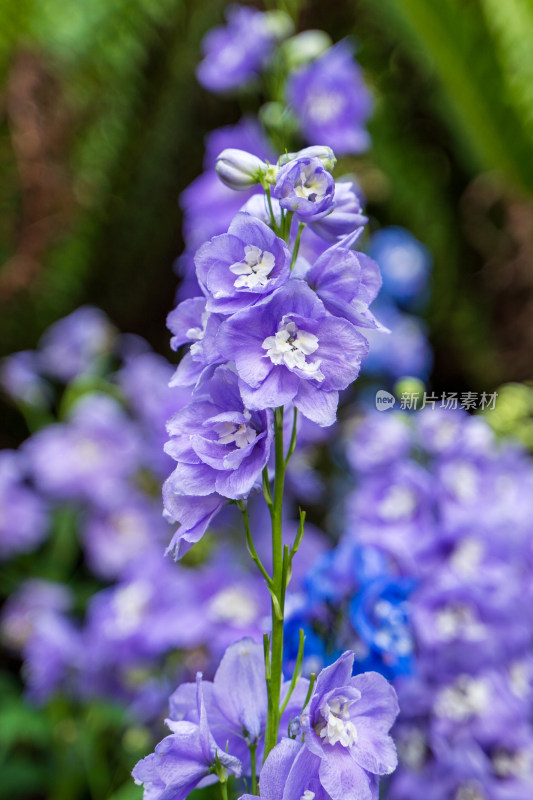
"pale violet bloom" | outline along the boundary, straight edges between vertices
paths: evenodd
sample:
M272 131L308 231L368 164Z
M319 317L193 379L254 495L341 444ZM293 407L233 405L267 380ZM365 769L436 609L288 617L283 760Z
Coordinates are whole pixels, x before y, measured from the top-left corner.
M263 222L249 214L240 212L233 220L227 233L217 236L200 248L195 257L198 280L207 299L205 307L206 312L229 314L254 304L281 286L288 280L290 272L290 253L285 243Z
M335 182L330 172L324 167L321 159L314 157L300 157L287 163L278 172L273 194L279 201L281 207L285 210L295 212L300 221L308 223L321 219L333 211L335 204Z
M266 301L254 307L236 313L221 325L218 337L221 354L235 362L241 395L248 408L260 410L293 403L307 417L320 425L331 425L335 420L339 390L347 387L357 376L361 362L367 351L366 341L349 322L329 315L321 301L303 280L291 279Z
M167 719L167 724L172 732L157 745L154 753L149 755L137 764L132 773L136 783L144 786L144 797L148 800L171 800L184 800L197 786L204 786L216 781L217 773L223 772L224 781L229 773L239 777L242 769L240 760L217 746L210 729L202 689L201 672L197 676L196 697L197 723L182 720L177 722Z

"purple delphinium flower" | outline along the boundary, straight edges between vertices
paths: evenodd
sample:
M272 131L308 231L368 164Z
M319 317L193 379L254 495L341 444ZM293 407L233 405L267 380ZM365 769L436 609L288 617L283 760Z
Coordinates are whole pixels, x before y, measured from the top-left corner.
M272 416L270 411L248 411L244 405L239 392L237 375L230 367L222 365L215 368L213 374L199 384L192 402L177 413L169 422L167 428L171 438L165 450L179 463L174 472L173 482L181 487L182 494L193 495L208 495L215 492L231 499L239 499L247 496L256 482L268 460L272 438Z
M242 768L239 760L218 747L209 728L202 688L201 673L197 675L196 700L198 723L167 720L167 724L172 733L161 741L155 748L155 752L142 759L134 768L132 774L137 784L144 784L144 797L148 800L184 800L197 786L204 786L215 781L217 770L223 769L225 778L228 772L239 778Z
M31 634L25 643L23 648L24 664L22 669L29 696L35 703L43 703L57 691L68 693L73 690L72 679L84 655L80 633L70 620L60 613L38 615Z
M69 610L72 604L72 599L69 589L64 585L40 579L27 579L9 597L3 606L0 621L0 634L3 642L13 649L21 649L32 634L39 619L44 616L61 614Z
M113 504L122 481L132 476L140 464L140 444L138 431L117 402L108 395L96 393L81 397L72 410L69 421L48 426L39 431L24 443L23 449L38 487L53 497L61 499L86 499L101 505Z
M222 92L241 87L257 76L265 64L272 51L275 39L267 23L267 16L255 9L233 4L226 10L227 25L215 27L205 37L202 43L204 58L197 69L198 80L203 86L213 92Z
M399 710L396 694L391 685L378 673L369 672L352 677L354 653L347 651L333 664L320 672L308 706L302 716L302 731L304 735L304 747L319 759L318 774L321 785L334 800L342 800L351 795L367 799L377 800L379 776L393 773L397 763L396 751L392 740L388 733L394 722Z
M335 207L332 212L322 219L312 223L312 230L324 239L333 242L352 233L361 226L367 225L368 219L363 213L361 202L357 187L350 181L337 181L335 185Z
M370 140L364 126L372 110L372 100L369 92L364 83L360 68L354 61L352 47L344 40L328 50L311 63L296 71L290 76L287 87L288 102L299 122L305 137L309 142L325 141L340 155L359 153L367 149Z
M196 254L195 261L199 283L207 298L206 311L230 314L255 303L274 291L288 281L290 270L290 253L285 243L278 237L264 223L248 214L240 213L233 220L227 233L216 237L201 247Z
M167 519L181 523L167 551L179 557L195 542L199 540L214 517L225 503L227 499L242 499L248 495L258 481L269 457L272 438L272 413L269 409L248 411L239 394L238 377L230 367L221 364L199 384L194 400L170 420L168 427L171 438L165 449L179 464L165 483L162 491Z
M178 522L179 526L172 538L164 554L172 554L177 559L181 558L190 548L194 544L200 540L208 528L212 521L227 502L227 498L215 493L209 495L193 496L182 494L180 482L175 480L175 476L173 472L163 485L163 492L164 514L169 522Z
M218 551L209 564L195 571L195 579L196 589L200 598L196 607L198 617L202 619L205 631L203 635L204 645L217 663L230 645L243 638L261 639L264 633L270 630L270 611L269 596L263 591L264 585L260 574L243 568L236 561L235 552L230 549Z
M260 785L260 800L292 800L296 798L300 800L331 800L331 795L328 794L320 783L319 774L320 759L312 753L299 742L291 739L283 739L269 754L261 770ZM254 795L244 794L238 800L254 800Z
M251 409L264 409L293 403L307 417L320 425L330 425L335 421L339 390L346 388L358 375L361 362L367 351L366 341L349 322L328 315L322 302L303 280L292 279L261 305L238 312L221 324L218 338L221 351L226 358L234 360L240 380L240 390L246 406Z
M195 386L204 368L209 365L220 363L224 360L219 352L217 337L219 327L223 319L223 315L212 313L206 310L206 297L194 297L182 301L167 317L167 326L173 335L171 339L171 347L176 351L181 345L190 344L190 348L182 358L170 382L170 387L182 387Z
M45 372L65 382L74 379L79 375L96 369L101 358L110 353L115 332L105 314L99 309L84 305L49 327L39 342L39 360Z
M286 210L294 212L302 222L311 223L321 219L334 210L335 204L335 182L330 172L325 168L319 158L302 157L289 162L280 169L276 177L276 181L273 191L273 196L278 199L281 207Z
M358 472L369 472L382 469L407 457L411 449L412 441L412 432L409 427L409 420L407 416L401 413L389 413L385 414L377 411L366 415L358 424L353 434L347 439L346 454L351 467Z
M93 595L89 604L84 634L88 642L92 642L92 647L88 649L88 670L99 670L102 664L134 664L138 661L155 660L173 648L187 649L200 646L206 639L206 623L198 617L198 607L201 602L201 595L195 584L196 578L193 571L177 570L175 565L155 553L146 557L142 563L138 561L130 565L118 583Z
M364 254L350 249L357 232L332 246L325 251L306 274L305 279L315 291L331 314L341 317L358 326L384 330L369 310L369 306L376 297L381 286L381 278L377 263Z
M49 524L47 509L45 503L38 494L25 484L25 480L29 465L21 452L6 450L0 453L0 560L9 558L18 553L28 552L36 548L46 536Z
M33 351L21 351L4 358L0 363L0 384L7 395L14 400L33 405L45 405L51 398L51 388L40 374L39 355Z
M115 578L120 575L135 562L145 561L151 553L160 552L162 543L168 538L168 526L161 516L159 502L153 503L145 496L128 487L127 496L113 508L95 509L84 518L81 532L85 554L90 568L96 575L106 578Z
M438 662L438 669L442 674L453 672L460 665L460 669L472 674L481 668L501 663L524 651L527 647L530 637L530 631L527 619L527 611L521 610L520 599L523 595L523 589L515 575L511 585L507 585L504 567L498 583L487 586L482 579L466 582L454 580L454 576L444 570L413 596L413 622L419 644L429 664L431 660ZM509 569L508 578L512 581L512 573Z
M202 686L206 703L207 720L216 742L223 749L227 749L241 760L245 774L250 774L250 755L248 749L250 745L257 747L257 757L259 764L262 759L268 705L265 678L265 670L263 646L245 638L228 647L216 672L213 683L203 682ZM195 686L189 683L181 685L170 698L170 717L176 720L186 719L194 722L198 722L197 711L192 702ZM285 709L280 726L282 730L287 729L290 719L300 712L308 689L308 680L300 679ZM288 691L289 682L282 684L282 700Z

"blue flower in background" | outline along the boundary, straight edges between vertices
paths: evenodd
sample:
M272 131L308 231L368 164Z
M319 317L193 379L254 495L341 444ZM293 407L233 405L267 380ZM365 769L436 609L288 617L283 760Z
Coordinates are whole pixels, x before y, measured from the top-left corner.
M407 230L396 225L378 230L372 237L370 248L370 255L379 263L383 281L382 296L387 296L401 306L412 307L420 307L427 298L432 267L432 259L429 250Z
M414 587L414 581L407 579L395 579L389 576L383 576L371 581L360 590L352 599L350 605L350 620L355 630L370 649L369 655L373 668L377 668L376 661L381 663L380 671L389 679L412 672L414 658L413 637L411 633L409 597ZM367 669L369 665L363 663L360 669Z

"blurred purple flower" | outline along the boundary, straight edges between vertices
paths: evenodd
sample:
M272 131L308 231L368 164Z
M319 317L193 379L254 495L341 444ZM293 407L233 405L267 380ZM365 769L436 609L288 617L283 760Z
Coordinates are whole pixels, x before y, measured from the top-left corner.
M73 408L68 422L50 425L32 436L23 444L23 450L36 483L41 490L52 497L65 500L76 499L85 499L104 506L114 503L117 495L122 489L122 482L132 476L141 464L141 453L139 433L135 425L126 415L119 404L109 396L95 393L81 397Z
M205 37L202 44L204 58L197 69L198 80L203 86L213 92L221 92L239 88L255 78L264 66L273 49L275 39L267 23L267 16L253 8L237 5L231 5L226 10L227 25L215 27Z
M82 374L94 371L98 369L100 359L110 353L115 331L105 314L100 309L89 306L83 306L49 327L39 342L39 360L45 372L65 382L72 380Z
M372 109L372 98L364 82L360 68L355 62L353 56L353 49L348 42L343 41L328 50L311 63L296 71L290 76L287 87L287 96L290 107L298 119L304 136L308 142L327 142L338 155L355 154L365 151L369 145L369 137L364 127Z
M36 548L44 540L49 527L48 510L42 498L25 483L31 465L20 451L3 450L0 455L0 561L20 553L28 552Z
M14 400L33 405L45 405L51 398L51 388L40 374L39 355L33 351L21 351L6 357L0 362L0 384L8 396Z

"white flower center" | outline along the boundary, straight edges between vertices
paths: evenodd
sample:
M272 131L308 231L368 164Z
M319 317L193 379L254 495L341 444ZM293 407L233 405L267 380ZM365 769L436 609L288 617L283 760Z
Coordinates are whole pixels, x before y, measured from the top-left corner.
M502 778L517 778L521 780L527 780L531 775L533 764L532 753L525 750L519 751L513 753L502 750L494 752L492 759L495 773Z
M438 716L445 717L459 721L464 721L473 716L481 713L487 708L490 697L490 687L486 679L480 678L473 678L467 675L463 675L451 686L446 687L440 692L435 705L435 710Z
M224 421L214 424L214 430L219 435L218 444L226 445L234 442L239 449L243 448L252 443L258 435L253 427L247 423L238 424L230 421ZM246 409L243 414L248 421L251 417L250 412Z
M111 520L111 524L117 535L118 541L122 540L131 547L139 546L148 540L148 533L145 521L141 515L137 514L132 510L125 510L112 515Z
M112 620L110 620L111 633L113 628L121 635L125 635L131 633L137 629L143 619L152 595L152 590L147 581L137 581L117 590L114 596L112 603L115 614L114 626Z
M426 738L423 732L417 728L412 728L397 742L398 751L401 761L412 770L421 769L425 761L427 749Z
M314 202L321 200L325 197L327 189L327 182L325 174L320 172L314 172L310 175L307 175L304 167L302 166L299 177L294 186L295 194L300 198Z
M320 736L328 743L332 745L339 743L344 747L350 747L358 741L358 736L356 728L349 716L349 709L353 702L342 696L338 696L333 698L327 705L327 716L325 719L325 724L320 731Z
M485 637L486 631L485 626L478 620L474 611L471 607L465 604L450 605L438 611L435 616L436 626L441 637L445 640L450 641L459 636L470 641L480 641Z
M477 782L475 783L469 782L469 783L462 785L455 794L455 800L485 800L486 796L481 787Z
M478 492L478 475L474 467L470 464L464 462L454 465L444 477L445 481L459 503L460 502L468 503L474 501Z
M185 335L189 339L193 340L193 344L191 346L190 351L193 355L197 353L199 349L199 343L204 337L208 320L211 312L203 311L201 318L201 327L192 327L187 330Z
M475 577L479 569L484 553L484 548L482 543L472 538L468 538L458 544L452 555L450 561L450 565L453 570L464 577Z
M307 111L313 122L320 123L327 123L337 118L344 105L344 99L342 94L338 93L334 93L316 92L311 95L307 104Z
M318 339L314 334L298 329L295 323L284 317L276 334L265 339L261 347L267 351L266 355L270 358L273 364L278 365L283 364L291 370L298 369L308 376L322 382L325 376L320 370L321 358L311 362L307 362L306 357L314 353L318 348Z
M99 443L87 437L83 437L78 440L76 447L77 454L84 467L95 468L102 462L104 453L102 448Z
M268 284L269 276L275 265L275 259L273 254L267 251L263 251L258 247L254 245L246 245L244 249L245 254L244 260L236 263L230 266L230 271L239 277L235 280L234 285L236 289L243 288L248 289L263 288Z
M397 485L391 487L379 505L378 510L383 519L387 521L395 521L410 517L415 510L417 503L417 499L415 494L411 489Z
M315 796L315 793L310 790L305 790L304 794L301 796L300 800L314 800Z
M213 619L220 622L231 623L242 626L248 625L256 620L258 612L257 606L253 597L250 593L243 588L238 586L233 586L222 590L211 599L208 610L209 616Z
M527 662L523 661L517 661L510 667L509 674L510 685L511 689L515 695L522 699L526 699L530 692L530 671Z

